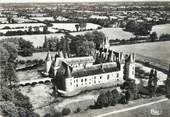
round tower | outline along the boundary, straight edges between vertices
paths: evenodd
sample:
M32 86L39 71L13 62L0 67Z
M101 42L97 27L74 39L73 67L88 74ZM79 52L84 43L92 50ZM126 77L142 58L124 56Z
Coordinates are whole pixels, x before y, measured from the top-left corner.
M135 54L133 54L135 53L131 54L127 57L126 57L124 69L124 77L125 81L127 79L135 79Z

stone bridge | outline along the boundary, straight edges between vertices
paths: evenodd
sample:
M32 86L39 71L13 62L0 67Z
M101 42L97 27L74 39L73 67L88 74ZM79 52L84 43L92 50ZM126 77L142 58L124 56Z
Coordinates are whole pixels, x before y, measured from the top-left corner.
M24 86L33 85L39 84L50 83L52 79L53 78L43 78L41 79L27 80L23 81L13 84L14 87Z

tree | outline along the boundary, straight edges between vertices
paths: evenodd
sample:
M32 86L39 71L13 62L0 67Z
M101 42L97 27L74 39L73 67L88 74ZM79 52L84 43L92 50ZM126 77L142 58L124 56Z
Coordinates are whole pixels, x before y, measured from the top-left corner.
M65 55L63 56L68 57L69 57L70 51L70 47L69 40L67 35L65 35L65 36L61 38L60 43L61 47L62 45L61 49Z
M18 54L22 56L31 56L33 52L33 48L34 48L31 42L29 41L23 40L25 39L19 38L21 39L18 39L20 51Z
M75 27L78 33L79 29L79 24L76 24Z
M10 62L14 62L18 55L17 48L17 47L14 43L8 42L6 43L5 41L3 44L3 47L7 50L9 54L9 58L8 61Z
M43 48L49 49L50 47L49 46L49 42L46 36L45 37L43 45Z
M8 101L4 101L0 103L0 111L2 115L2 116L11 117L19 117L17 108L12 102Z
M47 34L48 32L48 28L49 27L45 26L43 28L43 34Z
M112 101L111 105L114 106L118 103L120 99L120 95L118 91L115 89L111 91L112 95Z
M156 32L153 32L150 34L150 38L152 42L153 42L158 39L157 34Z
M40 33L40 28L37 26L35 26L34 29L34 33L36 34L40 34L41 32Z
M148 86L148 88L150 96L153 97L151 96L155 95L156 90L157 86L157 80L158 82L157 73L156 69L155 72L152 68L149 75Z
M6 101L13 101L14 97L13 93L12 92L9 88L5 87L2 87L0 91L1 91L1 95L3 100Z
M152 27L150 24L146 22L138 23L134 21L131 21L127 22L125 29L127 31L132 32L136 35L139 35L144 36L148 35Z
M28 29L28 34L32 34L33 33L33 29L32 26L29 26Z
M98 49L102 46L100 45L104 43L103 42L106 38L105 34L102 32L95 31L91 33L93 34L91 35L94 35L94 40L93 40L96 46L95 48Z
M8 15L7 20L9 24L12 23L12 18L13 17L9 16Z
M108 104L108 97L103 93L99 95L97 99L96 105L102 108L103 107L107 106Z
M2 58L0 55L0 60L3 61L5 61L2 59L6 59L6 63L4 64L0 64L1 68L1 72L3 68L4 69L5 69L0 75L4 76L6 77L1 77L1 79L4 78L6 78L6 80L0 80L1 81L0 84L1 88L0 89L0 102L1 100L0 107L0 113L2 116L13 117L37 117L40 115L35 114L33 111L31 103L29 102L29 98L25 96L24 96L19 92L16 90L11 89L8 85L3 85L5 84L9 84L8 82L10 81L17 80L17 77L14 77L16 72L14 68L15 67L10 64L15 62L15 54L13 50L12 52L12 48L9 47L6 49L7 46L4 47L0 47L0 52L4 53L3 54ZM8 59L11 57L12 55L12 59ZM6 52L7 56L5 54ZM9 44L8 42L7 44Z
M64 108L62 111L62 115L69 115L71 111L70 110L69 108Z
M87 23L81 22L80 24L79 22L80 31L86 30Z
M108 103L107 106L110 106L112 104L113 100L113 96L111 92L110 91L106 92L105 96L106 95L108 99Z
M130 92L130 99L134 99L138 98L138 91L139 93L137 85L135 84L135 80L131 79L126 79L126 80L123 84L122 88L126 90L126 92L127 90L129 94Z

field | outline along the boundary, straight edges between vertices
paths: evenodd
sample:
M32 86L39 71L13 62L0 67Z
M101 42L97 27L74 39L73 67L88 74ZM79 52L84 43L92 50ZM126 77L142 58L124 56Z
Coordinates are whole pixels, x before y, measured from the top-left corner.
M158 37L162 34L170 34L170 24L164 24L160 25L156 25L152 27L152 32L156 32L158 36Z
M45 20L50 21L54 21L54 18L52 17L30 17L30 19L41 21L47 21ZM56 20L63 21L67 21L68 19L64 17L60 16L56 18Z
M53 24L53 28L62 29L72 31L76 31L76 27L74 26L78 23L51 23ZM101 27L99 25L91 23L87 23L86 29L88 30L89 29L98 29L96 28Z
M99 30L97 30L103 32L106 36L106 38L107 36L109 40L110 40L121 39L119 40L125 39L126 40L131 38L135 36L132 34L132 33L124 31L123 30L122 28L103 28ZM85 34L87 32L93 32L91 31L86 31L84 32L75 32L70 34L74 35L78 35Z
M116 51L130 53L134 53L145 56L160 60L161 61L167 64L169 64L170 62L170 41L165 41L167 42L160 42L148 43L136 44L128 45L112 46L111 48L115 50Z
M5 28L3 27L7 26L11 28L20 28L20 27L24 28L28 28L30 26L35 27L36 26L40 27L41 26L45 26L45 24L41 23L24 23L22 24L0 24L0 29Z
M30 29L28 28L19 28L17 29L0 29L0 33L6 34L6 32L11 31L28 31ZM43 27L39 27L39 30L42 31L43 31ZM54 31L50 29L50 30L47 31L53 32ZM33 31L35 31L34 27L32 30Z
M58 33L56 34L47 34L49 35L44 34L34 35L28 35L14 36L0 36L0 41L1 39L14 38L18 38L22 37L24 39L33 43L34 47L41 46L43 46L44 40L46 35L47 39L48 38L52 37L56 37L60 39L63 35L64 37L64 34L62 33Z

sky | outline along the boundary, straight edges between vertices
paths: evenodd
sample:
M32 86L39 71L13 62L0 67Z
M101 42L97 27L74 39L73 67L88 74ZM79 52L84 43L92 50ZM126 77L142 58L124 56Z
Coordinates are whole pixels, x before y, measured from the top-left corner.
M42 3L47 2L100 2L104 1L108 2L121 1L125 1L123 2L130 1L145 1L143 0L0 0L0 3L19 3L34 2L44 2ZM144 0L147 1L170 1L170 0Z

